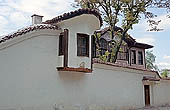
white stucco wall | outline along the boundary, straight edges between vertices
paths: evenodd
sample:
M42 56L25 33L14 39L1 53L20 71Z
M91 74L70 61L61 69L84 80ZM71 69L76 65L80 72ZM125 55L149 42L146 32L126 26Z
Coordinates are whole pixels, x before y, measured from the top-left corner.
M140 107L144 106L143 97L143 86L142 81L143 75L150 75L150 73L134 70L126 69L122 69L117 67L107 66L99 64L95 64L93 73L88 74L75 72L58 72L56 68L59 62L58 53L58 46L57 42L58 37L53 35L41 35L28 39L9 47L5 49L0 49L0 91L0 110L54 110L54 105L62 105L60 109L69 110L77 110L94 109L101 109L104 105L105 107L120 108L127 108Z
M69 20L64 20L64 21L57 24L56 24L57 26L62 28L63 29L67 29L69 30L69 34L68 51L68 66L71 67L77 68L81 66L80 65L83 61L85 64L85 68L91 69L91 50L90 52L91 46L91 36L94 32L96 30L100 28L100 23L98 18L93 15L84 14L73 18L67 19ZM88 34L89 36L89 57L79 56L77 56L77 33L81 33Z
M170 80L162 80L159 82L154 86L153 87L153 97L154 103L153 101L154 105L162 105L169 104L170 106Z

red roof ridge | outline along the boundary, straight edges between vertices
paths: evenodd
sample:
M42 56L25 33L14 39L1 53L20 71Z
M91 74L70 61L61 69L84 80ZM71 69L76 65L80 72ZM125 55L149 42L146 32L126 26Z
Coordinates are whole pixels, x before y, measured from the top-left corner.
M49 29L58 30L59 28L57 26L48 24L35 24L37 25L32 25L25 28L20 29L15 32L12 33L7 35L1 37L3 38L0 39L0 43L6 42L7 40L12 39L19 36L27 33L35 30L45 29Z
M60 22L74 17L79 16L83 14L91 14L97 17L98 18L100 22L100 26L102 26L103 23L102 20L101 16L98 10L96 9L91 9L87 8L85 9L80 9L66 13L65 13L54 18L50 20L46 20L45 22L42 22L46 24L51 24Z
M125 68L137 70L146 71L151 72L155 72L156 73L158 71L155 71L147 69L138 68L126 65L121 65L114 63L101 61L100 59L96 58L94 58L93 61L93 63L96 63L108 65L112 66Z

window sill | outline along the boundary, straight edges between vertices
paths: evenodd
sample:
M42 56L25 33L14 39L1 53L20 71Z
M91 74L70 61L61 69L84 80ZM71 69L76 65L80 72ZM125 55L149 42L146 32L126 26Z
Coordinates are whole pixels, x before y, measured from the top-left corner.
M89 56L76 56L79 57L88 57L89 59Z
M91 69L85 68L80 68L66 67L57 67L58 71L71 71L78 72L91 73L93 71Z

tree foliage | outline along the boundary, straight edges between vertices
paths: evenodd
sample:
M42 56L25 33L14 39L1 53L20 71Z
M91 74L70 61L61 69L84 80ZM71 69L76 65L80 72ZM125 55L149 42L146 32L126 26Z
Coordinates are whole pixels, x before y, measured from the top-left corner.
M146 55L145 53L146 57L145 55L146 61L146 67L147 69L159 71L158 66L154 64L155 62L156 56L154 55L152 50L148 51L150 50L146 51Z
M157 22L151 19L155 16L153 13L147 11L147 8L154 7L158 8L167 7L169 6L167 1L170 1L168 0L78 0L77 3L83 8L90 8L99 10L102 15L104 21L106 25L108 25L110 29L110 35L113 40L115 36L115 30L115 28L118 23L121 24L122 31L120 31L116 32L117 34L118 36L119 34L120 40L118 41L114 41L109 44L112 48L110 53L111 55L111 62L116 62L118 52L122 43L126 36L128 31L133 28L133 25L138 23L141 18L142 15L149 19L150 26L152 27L152 30L157 29L155 25L159 24L160 21Z
M170 73L170 71L168 69L164 69L163 71L162 69L161 76L164 78L168 77L168 76Z

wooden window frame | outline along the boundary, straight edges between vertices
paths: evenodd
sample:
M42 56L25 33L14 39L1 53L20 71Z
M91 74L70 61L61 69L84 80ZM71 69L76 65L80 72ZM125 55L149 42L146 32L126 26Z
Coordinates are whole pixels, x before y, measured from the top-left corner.
M120 47L122 50L123 51L119 51L117 56L117 60L123 60L128 61L129 60L128 57L129 57L128 52L128 47L129 46L123 45Z
M142 51L138 51L138 63L139 65L143 65L144 64L143 57L143 52ZM139 56L140 55L142 56Z
M89 57L89 35L81 33L77 33L77 56L80 56ZM86 45L85 46L82 44L80 44L80 40L84 40L82 39L86 39ZM86 49L86 53L84 55L82 52L82 48L85 48Z
M131 50L131 54L130 52L131 56L131 64L136 64L136 50ZM132 58L132 52L134 54Z
M59 36L59 56L64 55L64 33L61 33Z

